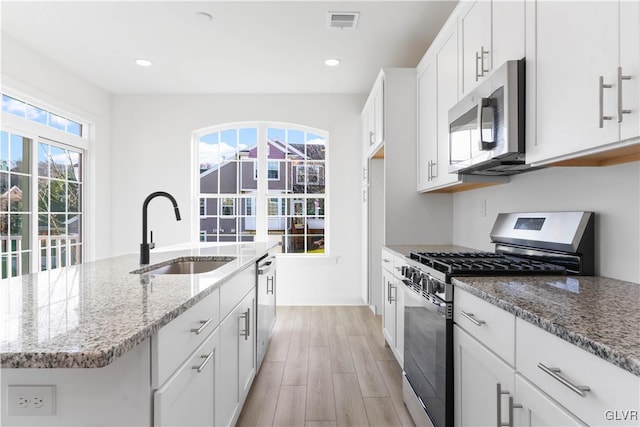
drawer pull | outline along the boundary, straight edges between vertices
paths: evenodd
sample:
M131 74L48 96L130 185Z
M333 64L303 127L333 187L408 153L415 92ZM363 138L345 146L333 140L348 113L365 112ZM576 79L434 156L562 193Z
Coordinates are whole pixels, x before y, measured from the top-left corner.
M590 387L586 386L577 386L573 384L568 380L560 375L561 369L558 368L548 367L541 363L538 363L538 367L553 378L561 383L567 387L574 392L582 397L586 397L586 392L590 391Z
M207 355L203 355L199 356L205 360L198 366L192 366L192 369L196 369L198 373L200 373L214 356L215 352L215 348L212 352Z
M486 322L482 320L478 320L475 318L473 313L467 313L463 311L461 311L462 316L463 316L477 326L480 326L486 323Z
M389 263L390 261L390 259L383 258L383 260L385 263Z
M199 328L194 328L189 331L192 332L198 335L211 323L213 319L211 318L199 322L202 324Z
M514 427L514 409L523 407L522 405L514 402L513 396L509 396L509 403L508 422L502 422L502 414L501 401L502 395L510 395L509 391L502 390L500 383L496 383L497 395L497 427Z

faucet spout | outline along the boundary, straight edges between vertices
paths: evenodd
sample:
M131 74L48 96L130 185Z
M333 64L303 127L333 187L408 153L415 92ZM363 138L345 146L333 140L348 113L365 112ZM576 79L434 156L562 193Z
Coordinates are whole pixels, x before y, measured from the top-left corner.
M150 254L150 249L154 248L153 238L151 238L151 242L148 242L147 237L148 233L147 228L148 210L148 206L151 200L160 196L168 198L172 202L177 222L181 220L179 208L175 199L170 193L159 191L150 194L143 202L142 215L142 242L140 246L140 264L143 265L149 264Z

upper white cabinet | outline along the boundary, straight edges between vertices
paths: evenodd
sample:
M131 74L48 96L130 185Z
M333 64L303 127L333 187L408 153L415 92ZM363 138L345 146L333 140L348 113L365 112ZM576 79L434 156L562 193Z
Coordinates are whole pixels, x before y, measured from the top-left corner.
M417 187L418 191L424 191L435 185L434 179L438 176L433 174L433 164L437 162L438 156L438 134L437 121L438 117L437 108L437 88L436 59L435 54L425 57L417 71L417 101L418 123L418 145L417 149L418 153L417 175L418 179Z
M532 29L527 33L527 161L538 164L560 161L619 146L618 141L640 136L639 113L640 95L638 82L640 58L640 2L556 2L542 1L535 4L527 4L527 27ZM571 17L571 26L567 27L566 17Z
M477 0L462 4L459 16L461 65L460 70L460 94L466 94L488 75L495 68L507 61L520 59L525 56L525 0L509 1L499 1Z
M491 55L492 51L491 42L491 9L492 3L489 1L478 0L469 4L468 9L462 12L459 19L461 34L461 47L462 69L461 74L462 80L461 89L461 93L466 93L474 87L491 71Z
M362 113L364 136L363 140L368 143L367 151L372 147L376 147L383 143L384 139L384 79L381 74L374 84Z

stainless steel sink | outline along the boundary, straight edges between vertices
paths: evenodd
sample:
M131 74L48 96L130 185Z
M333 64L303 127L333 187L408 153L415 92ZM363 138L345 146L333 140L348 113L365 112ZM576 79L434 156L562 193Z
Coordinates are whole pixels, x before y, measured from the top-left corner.
M200 258L186 257L174 259L166 262L141 268L130 273L135 274L141 274L145 273L156 274L197 274L210 272L219 268L234 260L234 257L202 257Z

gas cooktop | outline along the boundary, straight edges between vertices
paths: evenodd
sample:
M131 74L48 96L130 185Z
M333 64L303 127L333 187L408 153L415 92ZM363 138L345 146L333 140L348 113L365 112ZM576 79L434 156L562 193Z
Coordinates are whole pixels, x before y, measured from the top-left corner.
M562 266L531 259L519 258L488 252L410 252L410 259L449 275L465 276L476 275L514 275L537 274L564 274L566 269Z

